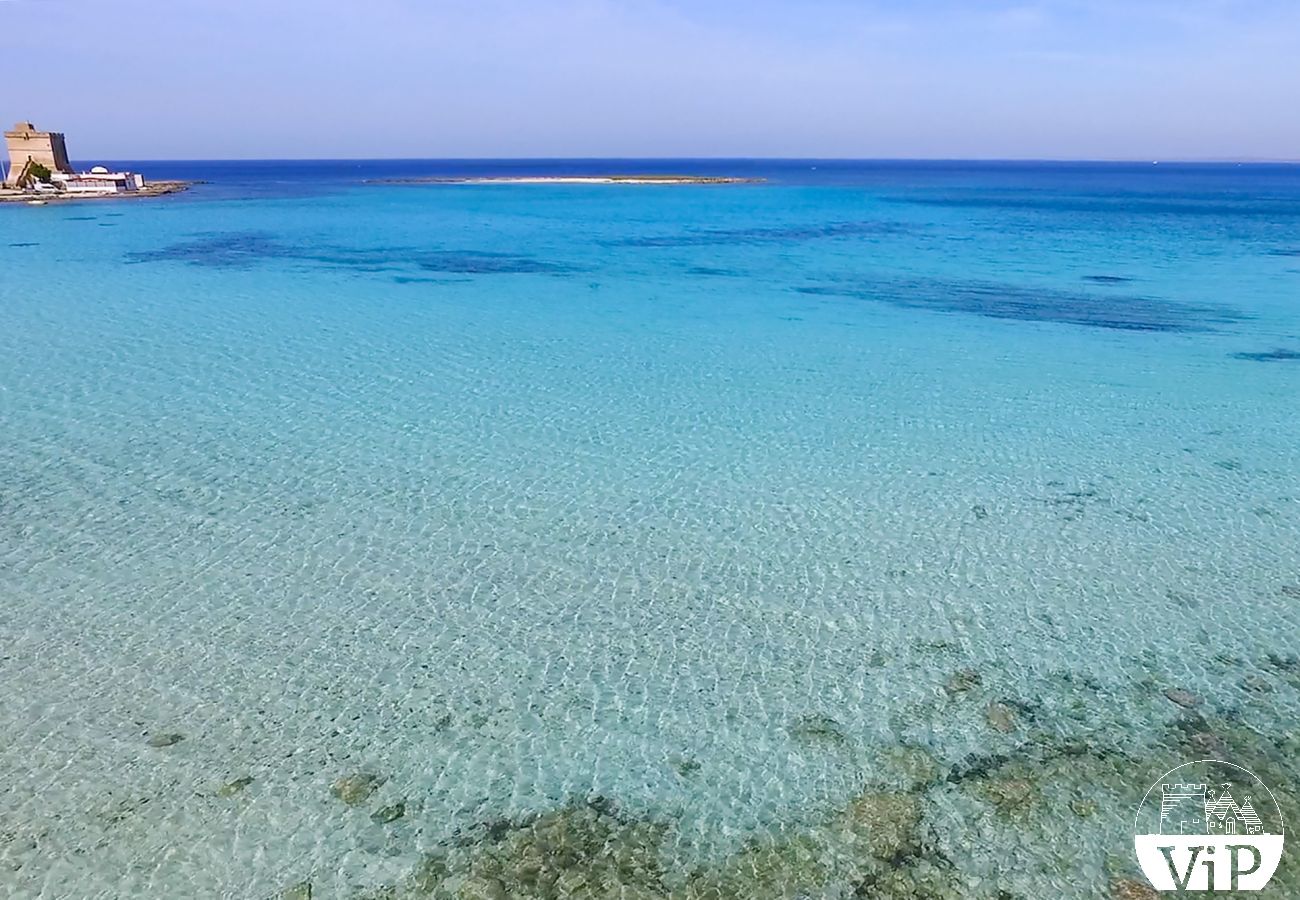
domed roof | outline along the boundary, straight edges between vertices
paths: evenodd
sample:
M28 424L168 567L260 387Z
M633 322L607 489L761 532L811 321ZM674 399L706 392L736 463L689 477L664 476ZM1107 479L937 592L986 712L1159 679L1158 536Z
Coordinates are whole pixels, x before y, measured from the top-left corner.
M108 174L109 170L103 166L93 166L90 171L91 174Z

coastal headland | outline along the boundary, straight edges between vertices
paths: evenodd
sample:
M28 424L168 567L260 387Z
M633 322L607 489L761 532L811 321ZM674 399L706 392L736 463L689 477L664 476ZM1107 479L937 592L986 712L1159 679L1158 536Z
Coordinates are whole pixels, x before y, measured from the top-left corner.
M0 189L0 203L30 203L42 201L59 204L88 201L140 199L180 193L201 182L193 181L153 181L136 190L123 192L87 193L36 192L10 189Z
M109 197L153 197L185 191L193 182L170 180L148 182L143 174L127 171L112 171L104 165L93 165L84 171L78 171L70 161L65 135L61 132L40 130L29 120L21 120L4 133L7 164L0 167L0 202L46 205L50 202Z

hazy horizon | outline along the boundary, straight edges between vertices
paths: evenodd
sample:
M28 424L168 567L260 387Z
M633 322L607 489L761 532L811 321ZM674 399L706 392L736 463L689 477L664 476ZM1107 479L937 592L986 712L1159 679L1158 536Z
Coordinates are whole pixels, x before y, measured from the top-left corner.
M1277 0L1241 4L1214 0L984 2L811 0L807 3L656 0L554 0L546 3L380 0L365 5L293 0L268 9L246 0L201 0L181 6L121 0L115 19L140 29L137 35L105 41L102 30L65 27L69 18L96 10L83 0L0 0L11 41L5 51L15 71L39 72L39 89L6 104L8 118L67 133L71 154L78 159L681 159L685 158L1123 161L1293 161L1300 157L1300 118L1287 113L1300 84L1292 53L1300 28L1300 8Z

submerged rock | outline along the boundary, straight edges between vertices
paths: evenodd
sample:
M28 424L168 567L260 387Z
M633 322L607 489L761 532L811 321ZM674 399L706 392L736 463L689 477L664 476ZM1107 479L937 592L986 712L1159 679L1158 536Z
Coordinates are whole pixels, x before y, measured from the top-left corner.
M1118 879L1112 882L1110 889L1110 897L1114 900L1159 900L1159 894L1148 885L1133 879Z
M241 792L255 781L252 776L245 775L234 779L224 785L216 792L218 797L227 798L235 795Z
M608 803L598 808L590 804L573 805L488 834L488 842L478 847L457 897L512 898L548 897L663 896L659 859L665 828L649 822L623 821Z
M1229 749L1225 741L1213 732L1205 731L1188 734L1186 741L1186 746L1199 757L1214 757L1219 758L1228 757Z
M465 880L460 886L455 895L456 900L510 900L505 887L498 879L478 877L472 877Z
M1272 693L1276 689L1273 683L1263 676L1256 674L1251 674L1242 679L1239 686L1246 692L1259 694Z
M1193 708L1200 705L1201 701L1199 697L1184 689L1180 688L1170 688L1165 691L1165 696L1172 702L1184 708Z
M313 894L312 882L308 881L304 881L283 890L276 896L275 900L312 900Z
M1078 818L1089 818L1097 812L1098 806L1097 802L1090 798L1074 798L1069 804L1071 810Z
M799 293L895 305L900 308L982 316L998 320L1022 322L1049 322L1132 332L1197 332L1217 330L1217 326L1242 320L1241 312L1225 307L1187 303L1139 294L1117 294L1055 289L1011 283L966 279L878 277L864 276L793 288Z
M849 740L841 724L835 718L822 714L807 714L799 717L791 724L789 731L792 737L806 743L819 743L839 745L847 744Z
M862 794L814 830L756 835L734 854L669 874L664 868L665 850L671 845L671 825L628 816L607 798L574 799L569 805L536 817L487 821L471 835L465 832L428 856L392 889L399 900L432 897L461 900L795 900L799 898L868 897L878 900L962 900L975 895L962 888L958 874L942 853L923 844L921 789L873 790Z
M995 807L1000 814L1007 817L1018 817L1028 812L1038 797L1038 791L1033 782L1026 778L1009 777L989 779L980 785L980 794Z
M901 745L887 749L880 755L879 765L888 782L910 791L924 790L938 781L942 773L942 767L930 752L921 747L909 745Z
M150 736L147 741L148 746L155 748L163 748L172 746L184 740L185 736L181 733L155 733Z
M678 774L683 777L687 777L695 773L700 770L701 764L693 758L675 755L669 758L669 763Z
M406 886L410 892L420 895L433 894L438 887L446 880L450 873L446 858L439 854L427 854L420 863L409 875L406 880Z
M388 824L404 817L405 813L405 805L403 801L398 802L381 808L372 814L371 819L377 823L382 824Z
M950 866L924 858L907 860L905 864L883 867L880 871L872 873L857 884L851 897L865 900L969 900L973 897L987 897L987 893L974 895L959 882ZM999 900L1003 899L1004 894L997 894Z
M390 885L381 885L376 887L370 888L352 896L350 900L398 900L402 896L396 886Z
M979 672L972 668L964 668L958 670L951 675L945 685L945 691L950 695L956 695L965 693L978 687L982 684L982 677Z
M365 802L387 780L383 777L369 773L358 773L335 780L330 790L336 797L349 806L357 806Z
M1014 710L1006 704L999 702L991 702L986 709L986 719L991 728L1003 734L1011 733L1016 727Z
M1293 655L1288 655L1284 656L1274 653L1270 653L1266 655L1266 663L1271 667L1287 673L1300 673L1300 657Z
M917 849L916 831L921 819L919 795L911 793L870 793L861 796L851 803L845 815L845 821L857 844L865 849L871 857L881 860L891 860L901 855L912 855Z
M1239 352L1231 355L1236 359L1262 362L1293 361L1300 360L1300 350L1285 348L1277 348L1271 351Z
M672 900L752 900L784 898L827 897L827 886L834 874L828 866L826 848L808 836L797 836L790 838L757 840L745 849L723 861L720 865L692 873L687 884L664 894ZM633 896L640 900L661 895L640 893Z

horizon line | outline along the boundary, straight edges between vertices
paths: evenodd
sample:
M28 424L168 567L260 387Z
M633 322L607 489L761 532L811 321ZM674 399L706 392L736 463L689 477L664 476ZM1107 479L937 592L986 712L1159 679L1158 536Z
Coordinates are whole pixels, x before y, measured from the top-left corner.
M458 162L603 162L607 161L658 162L789 162L868 163L891 162L965 163L1064 163L1157 165L1162 164L1228 164L1293 165L1300 164L1300 157L1167 157L1161 158L1139 157L1086 157L898 156L861 157L851 156L738 156L707 155L701 156L407 156L353 157L344 156L264 157L163 157L105 156L96 158L137 162Z

